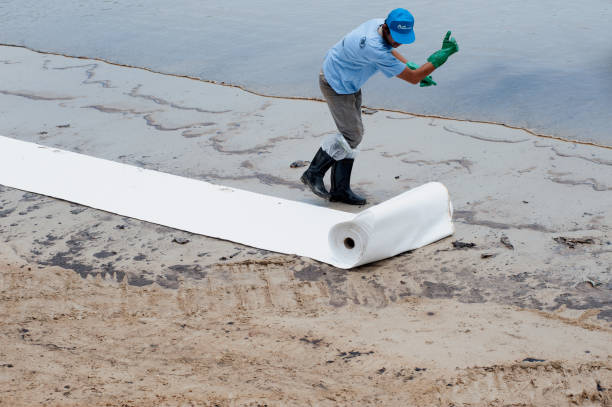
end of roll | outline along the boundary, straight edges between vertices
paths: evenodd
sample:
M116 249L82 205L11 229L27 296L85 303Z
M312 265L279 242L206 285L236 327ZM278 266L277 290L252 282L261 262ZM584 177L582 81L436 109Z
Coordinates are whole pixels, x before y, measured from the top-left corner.
M328 239L332 264L337 267L347 269L389 257L424 246L454 233L454 226L452 222L453 207L447 188L439 182L431 182L406 192L362 212L349 221L336 224L329 230Z
M332 264L337 267L347 269L354 267L362 262L363 257L366 251L371 234L371 231L368 231L367 224L351 221L335 224L330 230L328 236L328 242L332 256Z

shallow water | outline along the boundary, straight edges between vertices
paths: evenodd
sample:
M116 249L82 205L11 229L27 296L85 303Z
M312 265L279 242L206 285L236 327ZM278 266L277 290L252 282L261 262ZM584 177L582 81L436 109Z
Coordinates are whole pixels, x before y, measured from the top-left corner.
M612 3L607 0L586 0L579 4L542 0L529 4L516 0L469 0L460 2L416 0L404 5L415 14L416 43L398 48L400 52L415 62L424 62L429 54L439 48L444 33L450 28L460 44L460 52L433 74L438 87L422 88L377 74L364 86L364 104L374 107L386 107L410 112L506 123L561 137L612 145L612 40L608 29L612 20ZM402 4L386 1L372 2L343 0L333 2L317 1L301 3L275 0L259 1L179 0L172 2L157 0L66 0L42 3L34 0L0 0L0 43L28 46L33 49L100 58L124 64L147 67L157 71L196 76L201 78L238 84L266 94L319 97L317 75L327 49L353 28L369 18L385 16L389 10Z

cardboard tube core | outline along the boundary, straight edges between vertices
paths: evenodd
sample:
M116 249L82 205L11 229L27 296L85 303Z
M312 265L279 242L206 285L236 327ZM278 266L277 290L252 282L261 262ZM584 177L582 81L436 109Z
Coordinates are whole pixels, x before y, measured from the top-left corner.
M352 249L355 247L355 243L353 239L349 237L345 239L344 240L344 246L348 249Z

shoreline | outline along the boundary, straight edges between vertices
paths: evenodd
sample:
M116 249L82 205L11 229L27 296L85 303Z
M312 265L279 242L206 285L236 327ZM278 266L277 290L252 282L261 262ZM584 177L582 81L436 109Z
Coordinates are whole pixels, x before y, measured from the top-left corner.
M440 181L449 189L454 209L455 235L419 249L347 271L303 257L280 254L153 224L0 185L0 299L7 310L0 318L0 405L152 405L217 404L328 405L349 404L394 405L610 405L612 401L612 224L612 150L536 137L525 131L495 125L429 118L381 110L363 117L367 132L354 171L354 188L374 205L430 180ZM0 71L7 80L0 90L0 135L222 185L345 211L363 211L316 198L298 181L303 168L290 168L293 161L310 159L321 139L335 129L325 104L256 95L237 88L117 66L100 61L42 54L19 47L0 47Z
M186 75L158 71L145 67L125 64L96 57L80 56L49 51L35 49L22 45L0 43L0 47L7 47L22 48L34 52L46 55L62 56L68 58L88 60L93 60L124 68L138 69L156 74L179 78L183 78L196 81L239 89L245 92L261 97L288 100L314 101L324 103L324 99L306 97L294 96L270 95L252 90L242 85L212 80ZM450 117L435 115L422 114L395 109L363 105L362 109L373 109L373 110L393 113L408 114L416 117L438 119L480 124L488 124L500 126L515 130L522 130L536 137L577 144L597 147L607 149L612 149L612 145L608 145L599 143L577 140L557 136L538 133L530 129L505 123L499 122Z
M457 263L454 273L464 290L453 289L453 284L438 285L452 297L463 296L477 300L489 289L484 281L472 296L463 291L473 284L463 270L475 255L483 257L471 266L484 265L487 269L476 273L493 282L496 271L507 268L506 273L522 275L512 268L529 268L535 281L552 279L558 295L573 285L593 282L607 286L612 255L611 217L604 198L612 194L612 186L605 181L612 178L612 153L605 149L534 138L526 132L496 126L416 117L408 114L379 113L364 116L364 124L373 134L365 139L355 171L355 189L368 192L369 207L429 181L441 181L449 190L454 208L456 235L416 251L426 267L434 267L443 278L448 263ZM355 213L365 209L319 200L299 182L300 168L290 168L290 162L308 159L321 138L335 129L324 104L305 101L264 98L233 88L92 62L84 65L69 58L54 56L56 60L22 49L18 53L21 63L3 66L19 73L13 87L0 92L0 106L8 115L0 134L27 141L221 185ZM6 198L1 218L7 238L25 236L32 223L49 225L34 242L18 239L23 252L33 251L43 264L64 265L83 257L69 242L80 241L78 246L94 243L87 225L95 218L108 219L98 227L114 239L139 239L124 229L114 230L111 222L125 224L126 218L39 196L3 187ZM602 316L612 321L612 300L588 299L591 293L578 291L576 301L524 292L522 302L542 308L575 307L605 305ZM205 270L235 258L238 252L265 258L273 253L229 243L241 249L218 255L214 252L192 259L192 268ZM83 239L70 238L70 229L52 219L69 217L83 228ZM160 271L149 273L145 280L171 285L180 273L173 272L167 277ZM160 234L155 231L148 239L159 240L170 228L145 226L145 222L132 220L135 229L166 230ZM512 284L494 284L502 301L512 303ZM400 267L415 254L407 253L379 263ZM94 256L75 268L89 269L104 264L105 257ZM140 266L125 256L110 269ZM474 249L458 249L451 245L452 240L475 243ZM101 252L115 253L126 249L111 242ZM145 257L159 258L151 264L164 265L164 259L148 249ZM203 245L216 239L197 237ZM197 235L176 231L194 241ZM411 135L409 139L393 136L399 132ZM313 261L300 261L297 271ZM139 252L131 249L130 257L139 257ZM171 251L180 254L180 244ZM302 117L293 121L296 110ZM518 276L517 284L527 279Z

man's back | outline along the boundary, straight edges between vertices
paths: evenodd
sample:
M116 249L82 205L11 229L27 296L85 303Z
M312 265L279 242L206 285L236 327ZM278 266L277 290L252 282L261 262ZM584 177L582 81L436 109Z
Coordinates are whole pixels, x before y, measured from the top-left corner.
M323 64L323 71L326 79L334 90L340 94L349 94L357 92L370 77L380 69L387 77L397 76L406 66L391 54L392 47L384 41L378 31L379 27L384 23L384 19L380 18L366 21L348 34L328 51Z

